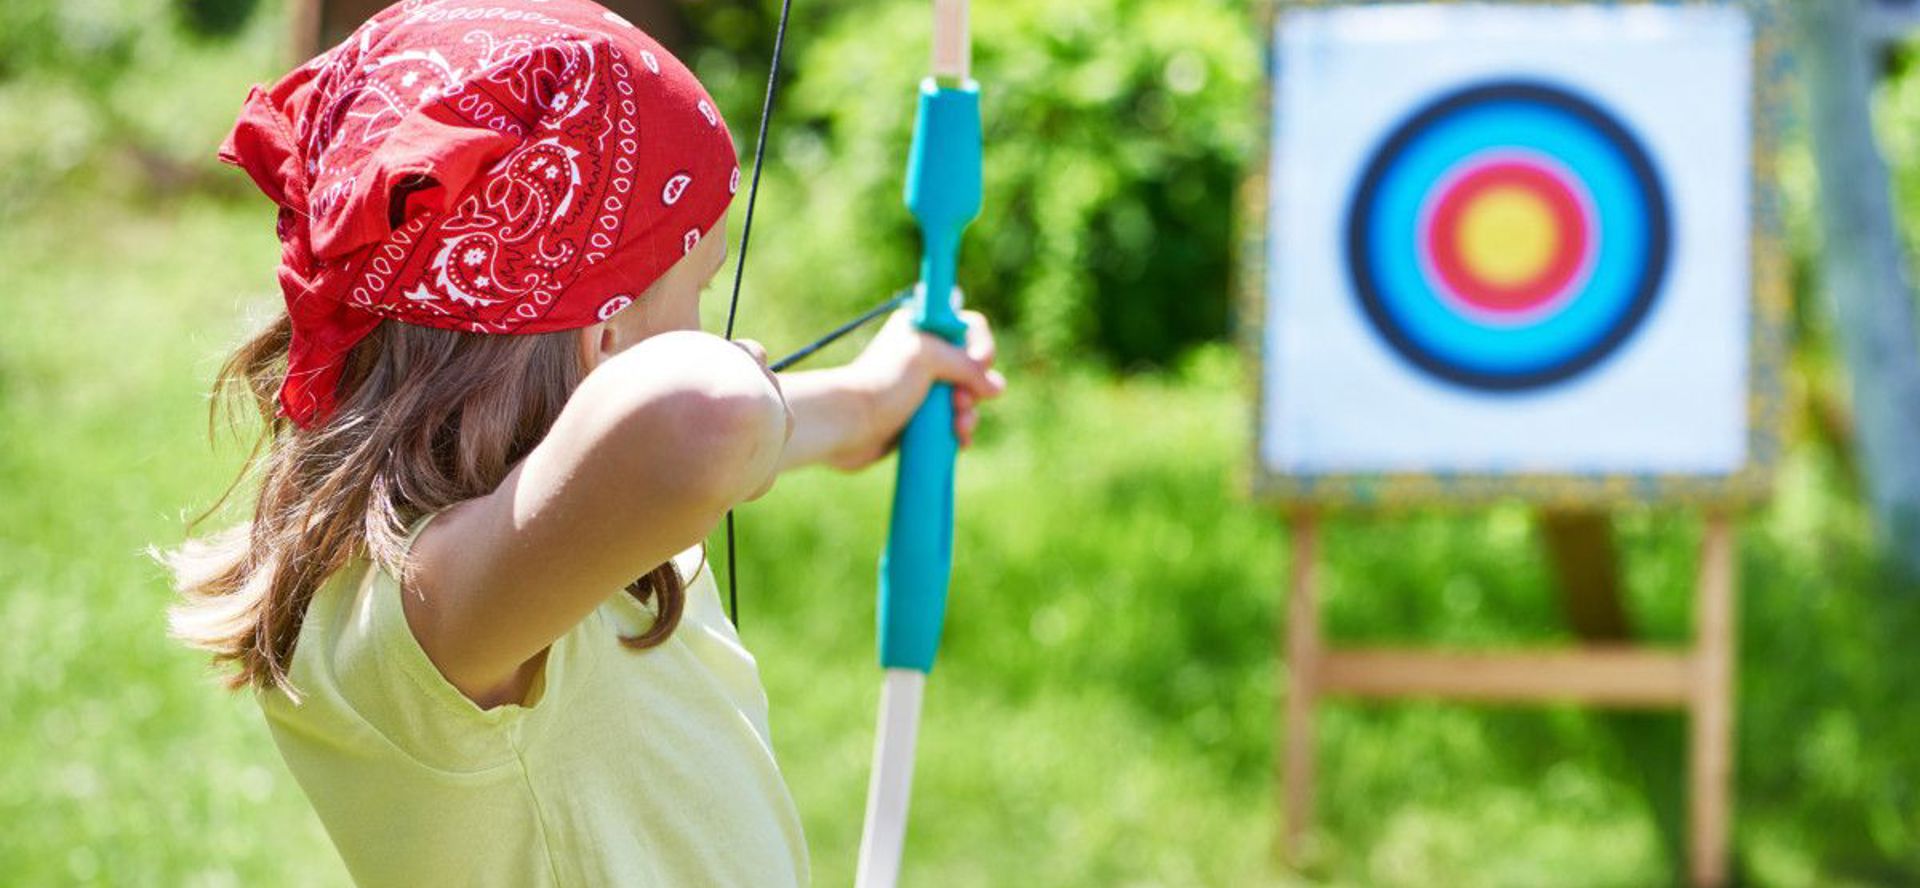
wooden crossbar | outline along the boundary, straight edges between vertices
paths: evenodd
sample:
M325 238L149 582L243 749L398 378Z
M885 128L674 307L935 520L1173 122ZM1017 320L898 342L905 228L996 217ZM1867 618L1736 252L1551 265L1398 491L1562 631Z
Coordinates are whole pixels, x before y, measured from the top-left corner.
M1624 647L1598 647L1559 651L1497 653L1351 649L1323 652L1318 665L1317 683L1320 693L1382 698L1431 697L1480 702L1564 702L1623 708L1672 708L1688 705L1695 684L1693 657L1688 653Z

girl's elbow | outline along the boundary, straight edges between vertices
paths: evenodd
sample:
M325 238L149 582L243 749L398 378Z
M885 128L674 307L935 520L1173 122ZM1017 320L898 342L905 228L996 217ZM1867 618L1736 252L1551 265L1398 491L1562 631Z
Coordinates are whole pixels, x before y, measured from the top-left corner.
M666 342L646 342L613 359L590 374L575 397L594 402L582 412L593 414L594 437L636 477L651 476L693 506L715 505L721 511L761 491L779 463L793 421L775 381L743 351L714 337L677 336Z
M791 429L791 415L776 391L760 395L749 392L708 398L693 411L696 415L683 425L686 435L682 442L691 479L702 499L719 505L723 510L764 493L778 469Z
M687 508L717 517L735 505L763 492L781 460L790 425L785 405L775 393L768 395L741 387L720 390L687 388L658 394L624 412L613 434L614 451L630 462L627 471L632 477L647 478Z

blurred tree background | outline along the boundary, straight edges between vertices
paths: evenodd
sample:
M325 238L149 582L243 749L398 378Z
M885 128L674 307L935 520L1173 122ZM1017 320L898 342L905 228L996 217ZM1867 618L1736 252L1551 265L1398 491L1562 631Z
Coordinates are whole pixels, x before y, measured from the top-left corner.
M974 17L975 71L984 88L986 211L967 243L961 275L971 303L999 319L1035 359L1088 361L1125 369L1169 366L1195 345L1225 339L1229 323L1233 197L1258 127L1252 109L1260 62L1246 4L1197 4L1167 0L1041 0L981 7ZM914 79L928 59L927 4L918 0L867 0L829 6L796 5L790 59L769 149L763 234L803 231L864 253L867 261L849 262L832 250L787 250L755 275L782 282L777 301L850 315L914 276L916 234L900 207L904 149L912 123ZM746 145L758 111L779 3L687 5L704 46L692 61Z
M985 90L987 208L967 240L961 277L972 303L997 318L1015 386L962 466L955 612L927 722L907 877L939 885L1237 885L1293 882L1268 860L1274 628L1285 532L1238 492L1248 439L1243 358L1231 349L1236 192L1258 141L1262 44L1253 0L981 0L974 10L975 71ZM196 656L164 638L165 581L140 548L177 541L192 507L209 504L240 457L233 442L205 443L203 390L224 347L274 307L272 213L243 177L212 159L248 87L286 70L287 9L277 0L3 0L0 10L0 353L0 638L0 761L0 880L12 884L342 884L344 875L246 699L216 691ZM1812 287L1818 259L1812 166L1799 140L1782 160L1796 259L1795 423L1777 501L1744 534L1737 855L1748 882L1775 886L1920 883L1919 613L1878 574L1846 447L1849 421L1825 308ZM1673 871L1622 752L1588 712L1398 705L1334 707L1322 718L1325 843L1302 881L1368 885L1645 885ZM915 82L927 64L925 0L796 3L739 327L780 354L912 279L916 237L899 198ZM870 589L890 475L800 474L742 513L743 621L768 685L781 757L802 809L821 885L850 882L875 702ZM1547 643L1567 638L1523 508L1330 526L1327 627L1344 642ZM682 3L689 61L720 102L745 156L753 143L777 1ZM1637 617L1652 639L1684 639L1696 522L1667 510L1625 509L1618 520ZM1920 77L1901 68L1877 101L1908 221L1920 220ZM724 312L724 286L714 287L708 317Z
M1252 112L1259 64L1246 4L1191 4L1173 0L1043 1L986 8L975 17L976 72L985 85L987 215L968 244L962 274L972 302L1018 333L1034 358L1090 360L1125 369L1169 366L1195 345L1225 339L1229 323L1233 196L1258 127ZM272 77L280 48L278 15L256 14L254 0L172 0L170 18L135 0L11 0L0 9L0 86L38 112L0 138L0 199L15 208L70 176L129 180L155 192L237 183L213 169L210 151L238 103L233 84ZM825 6L798 5L763 187L761 235L771 240L802 232L846 250L769 249L752 279L781 282L743 317L797 325L797 335L827 319L852 315L913 278L916 236L899 200L915 79L929 54L925 4L917 0L862 0ZM680 7L690 31L688 60L720 102L743 150L750 155L778 3L699 2Z

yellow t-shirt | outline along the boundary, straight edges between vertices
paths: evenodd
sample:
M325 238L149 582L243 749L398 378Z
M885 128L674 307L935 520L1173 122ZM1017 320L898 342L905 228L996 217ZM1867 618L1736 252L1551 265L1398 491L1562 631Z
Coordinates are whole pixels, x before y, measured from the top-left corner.
M808 883L808 862L800 821L773 754L767 724L767 704L755 664L721 609L714 581L696 548L674 559L689 587L683 621L665 644L642 652L623 647L618 638L640 634L653 614L622 590L555 643L526 703L481 710L447 682L419 647L403 615L400 586L387 571L356 563L317 591L301 629L290 677L302 702L272 690L259 695L276 743L358 884L368 886L782 886Z

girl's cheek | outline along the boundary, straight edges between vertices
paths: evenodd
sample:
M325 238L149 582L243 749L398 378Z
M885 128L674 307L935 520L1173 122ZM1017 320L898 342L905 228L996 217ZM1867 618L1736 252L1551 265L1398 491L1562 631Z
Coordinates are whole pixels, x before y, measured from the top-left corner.
M674 294L675 302L673 308L675 325L673 329L696 331L701 330L701 319L700 315L702 288L687 287L685 291Z

